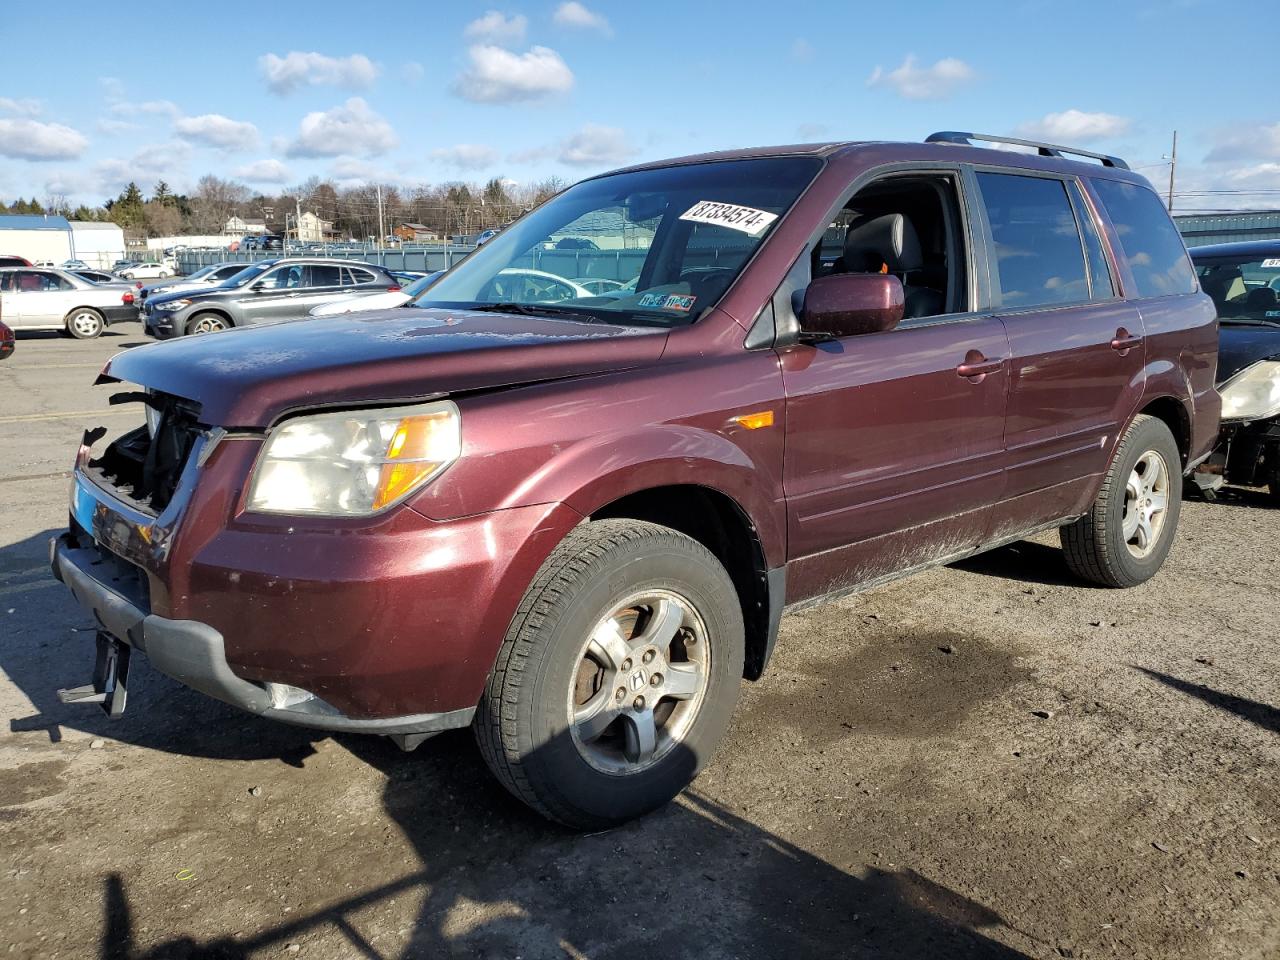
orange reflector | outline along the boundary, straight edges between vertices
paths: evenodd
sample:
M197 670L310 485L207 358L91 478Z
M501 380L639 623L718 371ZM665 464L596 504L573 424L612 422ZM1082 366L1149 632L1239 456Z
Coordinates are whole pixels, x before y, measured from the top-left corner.
M752 430L772 426L774 422L774 414L772 410L758 412L732 417L731 422Z

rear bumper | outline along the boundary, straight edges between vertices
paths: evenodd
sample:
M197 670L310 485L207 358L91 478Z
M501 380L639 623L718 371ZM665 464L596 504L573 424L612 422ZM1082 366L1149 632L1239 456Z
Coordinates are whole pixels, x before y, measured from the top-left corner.
M107 326L116 323L137 321L140 315L138 307L133 304L100 308Z
M65 585L105 632L147 655L155 668L197 691L251 713L290 724L337 732L356 732L382 734L425 734L469 725L475 708L444 712L373 718L351 718L314 695L300 696L302 691L273 684L255 683L238 676L227 663L223 636L209 625L191 620L174 620L147 613L140 592L146 590L127 564L117 564L95 547L83 547L68 533L50 541L50 558L54 576Z

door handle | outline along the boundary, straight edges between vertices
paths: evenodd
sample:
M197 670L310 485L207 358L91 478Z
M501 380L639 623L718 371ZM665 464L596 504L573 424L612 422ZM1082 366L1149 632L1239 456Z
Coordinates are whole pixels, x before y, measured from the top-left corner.
M981 383L987 375L999 372L1003 365L1003 359L988 359L980 350L969 350L963 362L955 368L958 376L968 379L973 383Z
M1116 332L1115 336L1110 343L1112 349L1117 351L1122 355L1126 354L1129 350L1141 344L1143 337L1131 335L1125 328L1121 327Z

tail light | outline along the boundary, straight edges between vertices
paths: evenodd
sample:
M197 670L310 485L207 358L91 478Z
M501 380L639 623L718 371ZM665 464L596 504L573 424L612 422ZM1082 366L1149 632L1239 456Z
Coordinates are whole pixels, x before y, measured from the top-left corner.
M122 303L126 305L133 304L135 299L133 293L127 291L122 294Z

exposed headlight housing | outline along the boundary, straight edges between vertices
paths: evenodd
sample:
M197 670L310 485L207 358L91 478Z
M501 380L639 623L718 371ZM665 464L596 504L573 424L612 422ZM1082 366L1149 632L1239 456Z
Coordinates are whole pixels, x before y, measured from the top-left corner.
M1254 420L1267 419L1280 414L1280 361L1264 360L1255 363L1232 377L1220 390L1222 401L1222 420Z
M293 515L364 516L375 514L400 502L442 473L461 453L460 413L452 401L440 401L423 405L319 414L291 419L273 429L259 455L249 492L247 507L250 511Z

